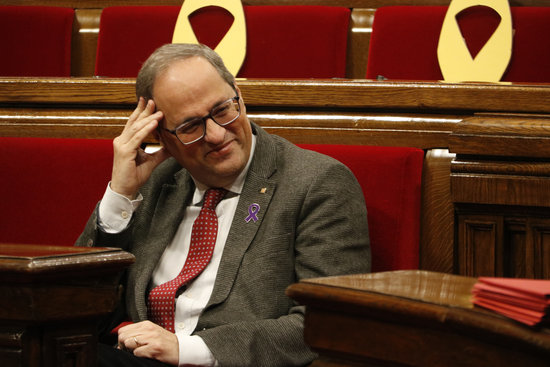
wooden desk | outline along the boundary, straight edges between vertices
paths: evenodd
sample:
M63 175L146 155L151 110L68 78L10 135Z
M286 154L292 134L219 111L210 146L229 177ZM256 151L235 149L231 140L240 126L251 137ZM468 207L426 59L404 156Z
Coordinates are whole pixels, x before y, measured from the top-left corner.
M470 301L470 292L477 278L422 271L400 271L305 280L288 288L287 294L307 307L305 322L305 340L321 357L311 365L317 367L364 366L548 366L550 359L550 331L546 329L534 329L472 305Z
M3 366L35 366L46 367L71 366L78 367L95 365L96 357L97 333L96 328L98 318L114 310L120 292L118 282L122 270L135 261L133 255L118 249L14 245L0 244L0 360Z

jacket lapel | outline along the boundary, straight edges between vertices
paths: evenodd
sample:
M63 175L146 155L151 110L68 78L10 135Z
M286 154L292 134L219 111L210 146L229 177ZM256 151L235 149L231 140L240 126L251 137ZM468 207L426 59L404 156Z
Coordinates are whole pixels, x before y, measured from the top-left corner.
M139 259L142 260L134 265L136 280L136 295L142 294L146 294L150 278L164 251L172 240L184 216L186 205L191 200L194 189L194 185L187 171L181 170L175 174L175 183L164 184L159 194L154 213L151 220L150 231L145 240L140 242L140 246L135 250L140 252ZM141 319L145 319L147 315L147 311L145 297L136 299L138 313Z
M208 305L216 304L225 301L234 282L243 256L256 234L271 200L276 184L267 180L256 177L249 177L241 195L224 249L213 292ZM257 204L260 210L253 214L258 219L246 221L250 214L249 209L253 204ZM265 190L265 193L260 193Z
M228 235L211 299L206 307L223 302L228 296L237 275L244 254L253 240L260 226L267 211L276 187L276 182L270 178L276 170L276 149L275 145L267 133L260 129L256 128L258 137L254 155L237 207L230 231ZM255 203L259 209L255 211Z

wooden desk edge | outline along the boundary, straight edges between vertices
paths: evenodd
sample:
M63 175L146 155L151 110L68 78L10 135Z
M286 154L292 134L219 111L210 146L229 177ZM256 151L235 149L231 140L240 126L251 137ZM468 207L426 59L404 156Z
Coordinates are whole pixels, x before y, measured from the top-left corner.
M472 309L453 307L404 298L392 295L352 289L329 285L310 283L306 281L291 285L287 289L287 295L306 307L306 314L318 310L350 315L361 318L369 318L439 329L445 328L461 334L475 335L482 339L497 343L513 342L524 348L545 353L550 353L550 330L533 328L492 312L476 307Z
M132 254L117 248L109 248L93 247L95 248L32 245L10 244L0 244L0 274L3 282L31 282L55 278L63 279L67 273L71 273L71 278L79 276L73 271L77 270L84 276L90 276L90 274L97 274L117 272L129 266L136 260Z

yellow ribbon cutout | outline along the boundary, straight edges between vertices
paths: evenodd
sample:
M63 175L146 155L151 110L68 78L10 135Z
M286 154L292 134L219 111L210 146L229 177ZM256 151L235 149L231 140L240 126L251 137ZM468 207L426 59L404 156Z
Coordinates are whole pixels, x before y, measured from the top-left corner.
M499 82L505 72L511 58L512 50L512 20L510 8L507 0L452 0L450 4L443 23L439 40L437 52L440 67L445 81L450 82ZM486 6L495 10L502 17L499 25L487 42L473 59L471 55L461 33L455 16L463 10L474 6Z
M244 61L246 54L246 26L243 6L240 0L185 0L181 7L173 34L172 43L199 43L197 38L190 24L189 17L193 12L199 9L210 6L217 6L225 9L234 16L234 20L232 25L218 45L215 50L224 61L225 65L233 75L237 75Z

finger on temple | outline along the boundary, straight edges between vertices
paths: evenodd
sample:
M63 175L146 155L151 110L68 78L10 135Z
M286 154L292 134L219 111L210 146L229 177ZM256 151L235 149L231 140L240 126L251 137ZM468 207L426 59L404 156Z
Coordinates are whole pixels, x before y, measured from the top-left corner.
M136 120L138 116L142 113L145 108L146 107L144 98L142 97L140 97L138 101L138 103L136 107L130 116L128 122Z

